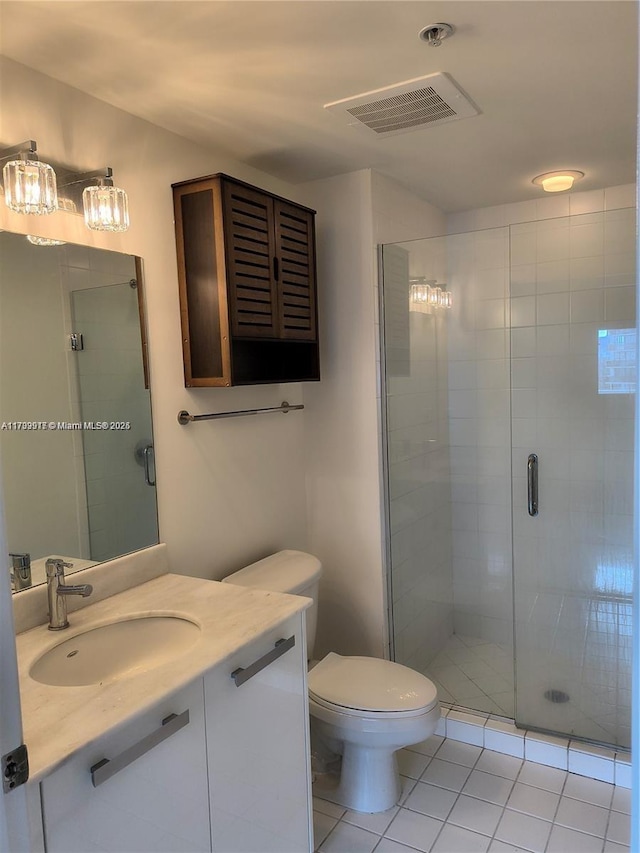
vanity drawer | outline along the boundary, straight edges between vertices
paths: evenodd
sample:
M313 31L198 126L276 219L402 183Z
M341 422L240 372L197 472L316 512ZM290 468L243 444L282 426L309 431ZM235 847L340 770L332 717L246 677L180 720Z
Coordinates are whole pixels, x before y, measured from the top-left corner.
M42 802L47 853L86 853L90 851L140 853L205 853L211 850L204 719L203 680L199 680L168 697L152 710L76 754L41 783Z

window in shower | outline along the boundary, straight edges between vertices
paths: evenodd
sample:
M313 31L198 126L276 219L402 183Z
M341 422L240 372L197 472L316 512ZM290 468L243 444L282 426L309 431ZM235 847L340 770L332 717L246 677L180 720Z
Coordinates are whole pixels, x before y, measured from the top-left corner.
M598 329L598 393L603 394L622 394L635 393L637 378L637 333L635 328L624 329Z

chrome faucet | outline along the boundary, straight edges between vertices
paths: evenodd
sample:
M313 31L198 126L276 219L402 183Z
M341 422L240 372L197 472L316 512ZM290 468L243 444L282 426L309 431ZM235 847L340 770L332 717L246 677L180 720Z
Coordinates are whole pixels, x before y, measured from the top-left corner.
M93 590L91 584L65 585L64 569L72 567L73 563L64 562L61 558L48 558L45 564L47 583L49 618L49 630L61 630L68 627L66 595L72 595L89 596Z
M32 583L30 553L10 553L9 555L12 561L11 573L11 577L13 584L14 591L19 591L31 587Z

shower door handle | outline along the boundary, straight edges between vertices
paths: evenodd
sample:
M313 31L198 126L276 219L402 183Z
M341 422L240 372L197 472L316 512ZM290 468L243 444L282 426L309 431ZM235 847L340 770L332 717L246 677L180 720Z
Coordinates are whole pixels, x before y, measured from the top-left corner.
M527 467L528 493L528 514L533 517L538 516L538 459L537 455L532 453L528 456Z
M134 456L136 461L144 470L144 476L146 485L151 486L156 486L154 448L152 442L143 439L137 443L134 449Z

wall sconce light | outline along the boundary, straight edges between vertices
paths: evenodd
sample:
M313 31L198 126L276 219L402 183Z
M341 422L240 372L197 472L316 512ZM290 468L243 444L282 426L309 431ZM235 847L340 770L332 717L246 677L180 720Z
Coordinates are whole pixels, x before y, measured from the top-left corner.
M428 282L424 277L410 279L410 294L409 307L410 311L422 313L426 313L430 303L431 285L435 284L435 280Z
M37 143L31 139L21 144L0 150L0 160L8 160L3 169L4 198L7 206L16 213L43 215L53 213L57 208L57 187L55 171L51 166L37 159Z
M36 155L37 145L35 141L30 140L19 145L0 150L0 161L18 155L20 159L13 159L6 163L3 170L4 198L8 207L18 213L47 214L59 210L76 213L81 203L84 211L85 224L92 230L119 232L126 231L130 224L127 193L113 184L112 169L108 167L88 172L79 173L59 164L50 165L39 161ZM43 242L46 238L35 238L31 241L38 245L59 245L61 241ZM58 199L57 191L64 188L68 197Z
M129 220L128 199L125 191L114 186L110 174L106 176L97 176L95 185L86 187L83 192L83 204L85 224L92 230L102 231L123 232L129 228Z
M532 183L543 188L544 192L557 192L569 190L571 189L575 181L579 180L584 177L584 173L580 171L570 170L557 171L541 174L533 179Z
M436 280L426 280L425 277L409 278L410 286L410 296L409 305L410 311L422 313L432 313L432 309L437 308L452 308L452 297L451 292L444 290L438 286Z

